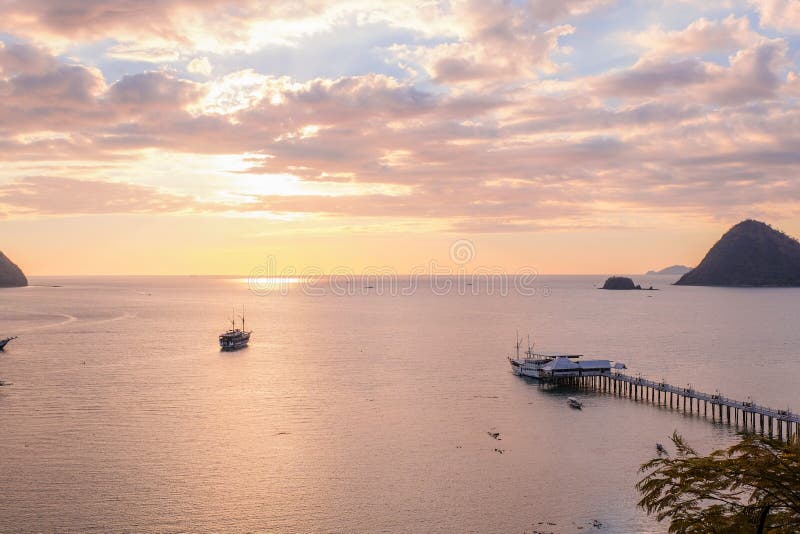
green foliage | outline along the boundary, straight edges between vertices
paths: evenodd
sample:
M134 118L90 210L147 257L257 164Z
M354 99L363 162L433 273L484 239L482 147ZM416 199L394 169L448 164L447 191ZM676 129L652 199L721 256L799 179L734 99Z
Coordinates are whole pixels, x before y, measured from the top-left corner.
M669 531L676 533L742 533L765 532L780 534L800 532L800 441L796 438L789 444L761 436L744 435L740 442L726 449L715 451L706 456L699 456L676 431L671 438L676 450L674 457L658 457L642 465L641 471L647 475L636 485L642 497L638 504L649 514L655 514L659 521L670 519Z

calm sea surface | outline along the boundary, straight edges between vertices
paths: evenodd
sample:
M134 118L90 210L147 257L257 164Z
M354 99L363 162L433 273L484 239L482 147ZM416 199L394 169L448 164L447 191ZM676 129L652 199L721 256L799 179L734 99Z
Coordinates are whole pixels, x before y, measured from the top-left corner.
M539 277L535 295L522 296L511 288L506 297L475 286L438 296L425 282L409 296L354 285L347 295L308 295L297 289L260 295L250 291L246 280L197 277L127 277L33 278L32 283L63 286L0 290L0 336L19 335L0 356L0 378L14 384L0 388L0 532L47 531L514 532L664 532L665 528L636 508L638 468L676 428L703 452L729 444L735 437L734 429L701 418L603 394L543 389L512 374L505 357L512 352L515 330L532 335L539 351L571 351L626 362L631 372L705 390L781 408L800 408L800 290L671 287L674 277L636 277L661 289L656 292L608 292L594 289L604 277ZM216 339L234 307L244 304L253 335L249 349L221 354ZM579 395L586 406L582 412L567 408L566 396ZM487 431L501 432L500 442L488 437Z

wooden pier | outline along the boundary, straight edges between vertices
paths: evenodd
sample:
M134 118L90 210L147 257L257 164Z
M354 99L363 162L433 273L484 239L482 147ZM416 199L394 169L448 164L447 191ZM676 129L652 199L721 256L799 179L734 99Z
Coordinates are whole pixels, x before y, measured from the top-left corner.
M548 380L549 383L570 385L583 388L591 388L601 392L643 401L689 413L694 413L708 417L710 407L711 419L723 423L734 424L737 428L741 425L744 431L766 433L771 437L789 441L793 435L800 434L800 414L795 414L788 410L778 410L759 405L751 401L740 401L728 398L718 394L710 394L694 390L690 387L677 387L663 382L658 382L628 375L620 372L563 377Z

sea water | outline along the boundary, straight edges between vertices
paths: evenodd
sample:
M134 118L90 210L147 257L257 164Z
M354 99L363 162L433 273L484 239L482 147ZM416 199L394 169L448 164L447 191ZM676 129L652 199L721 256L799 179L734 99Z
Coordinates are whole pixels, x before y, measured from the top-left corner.
M512 374L505 356L512 355L516 331L538 351L566 351L624 362L633 373L782 409L800 409L800 289L732 289L671 286L674 277L639 277L642 285L655 285L660 291L600 291L600 276L538 276L532 291L475 286L439 286L423 280L397 288L355 280L332 288L321 281L315 292L295 280L274 289L235 277L33 277L34 287L0 290L0 336L19 335L0 356L0 379L12 383L0 389L0 531L455 532L662 532L667 529L636 507L638 469L676 429L699 451L710 451L735 441L735 429L702 417L596 392L545 388ZM253 334L249 348L228 354L219 350L216 336L228 327L232 308L243 308ZM567 407L566 397L577 396L585 404L581 412Z

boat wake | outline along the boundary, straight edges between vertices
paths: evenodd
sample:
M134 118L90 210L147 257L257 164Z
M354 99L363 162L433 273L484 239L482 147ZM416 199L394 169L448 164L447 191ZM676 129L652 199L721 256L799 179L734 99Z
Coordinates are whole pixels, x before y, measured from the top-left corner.
M58 313L46 314L43 313L35 315L42 315L50 317L63 317L64 320L57 322L21 329L17 331L22 332L27 332L43 330L48 329L55 328L74 322L78 321L78 317L68 314L64 314Z
M84 324L90 324L95 325L108 323L122 320L135 318L136 314L126 312L121 315L109 318L92 321L84 321Z
M61 327L74 322L80 322L82 326L104 324L129 319L136 317L133 313L126 312L120 315L108 318L95 320L84 320L70 314L58 313L36 313L36 315L41 315L51 317L61 317L63 320L56 322L20 329L16 331L21 332L30 332L51 329Z

